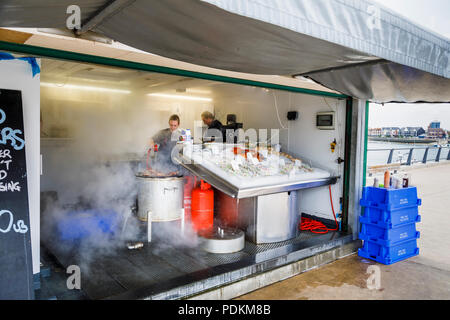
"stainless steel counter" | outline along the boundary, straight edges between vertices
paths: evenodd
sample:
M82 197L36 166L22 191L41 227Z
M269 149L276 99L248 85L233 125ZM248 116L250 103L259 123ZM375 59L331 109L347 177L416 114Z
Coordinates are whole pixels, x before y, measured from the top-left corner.
M340 177L335 176L298 182L299 181L277 183L263 186L239 188L225 180L213 172L200 165L200 164L183 162L183 159L186 160L180 153L180 157L176 161L187 170L199 178L207 182L217 189L231 197L239 199L284 192L294 191L307 188L311 188L335 184Z

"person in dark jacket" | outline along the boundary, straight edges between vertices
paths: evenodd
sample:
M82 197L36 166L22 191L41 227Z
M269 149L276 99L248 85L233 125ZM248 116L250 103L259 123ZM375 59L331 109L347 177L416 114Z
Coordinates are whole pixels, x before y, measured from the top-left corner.
M203 137L203 140L207 142L208 141L219 141L223 142L224 141L223 132L223 127L222 123L218 120L216 120L214 115L210 112L208 111L204 111L201 115L202 120L204 124L208 126L208 128L205 133Z

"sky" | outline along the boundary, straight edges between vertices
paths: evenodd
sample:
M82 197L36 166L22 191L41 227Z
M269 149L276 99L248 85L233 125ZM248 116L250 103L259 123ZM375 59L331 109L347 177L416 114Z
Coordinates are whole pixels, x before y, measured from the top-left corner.
M420 126L426 128L431 121L436 120L440 120L442 128L450 130L450 104L386 104L383 106L376 104L371 104L369 116L369 128L380 127L397 126L401 127L410 126ZM396 12L428 30L433 31L450 39L450 21L449 17L450 9L450 0L372 0Z

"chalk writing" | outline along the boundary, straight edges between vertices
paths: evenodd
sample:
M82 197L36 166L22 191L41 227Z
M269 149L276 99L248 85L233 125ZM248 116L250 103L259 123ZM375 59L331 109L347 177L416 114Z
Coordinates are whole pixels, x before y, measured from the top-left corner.
M0 163L0 165L4 165L3 164L6 166L6 170L9 170L9 165L11 161L12 163L12 160L1 160Z
M0 150L0 192L19 192L21 191L21 187L19 182L13 181L5 181L8 176L8 171L10 170L11 164L13 161L11 154L11 150L7 149L3 149L5 150Z
M12 181L7 183L1 182L0 183L0 192L5 192L9 191L14 192L20 192L21 190L21 186L20 188L19 182L12 182Z
M4 111L0 108L0 124L2 124L6 119L6 115Z
M3 169L3 167L7 170L1 170L0 173L0 180L4 179L6 176L5 177L6 171L10 170L9 169L9 166L12 161L12 158L11 153L9 149L4 149L6 150L0 150L0 159L3 159L1 160L0 161L0 169Z
M6 145L9 142L12 147L16 150L20 150L24 148L25 143L24 139L21 137L22 133L22 131L18 129L13 129L9 127L5 127L1 129L0 134L0 144ZM6 114L0 107L0 124L4 123L6 120Z
M8 210L0 210L0 219L1 219L4 214L8 215L7 220L8 218L6 226L4 226L0 225L0 232L3 233L7 233L11 231L12 228L14 232L23 234L28 232L28 227L24 222L23 220L18 220L16 224L14 224L14 216L12 212ZM1 220L0 221L2 221L5 219Z
M2 228L0 225L0 232L4 233L8 233L11 229L13 222L13 215L10 211L6 210L1 210L0 213L0 219L4 214L8 214L9 215L9 219L8 224L6 228Z
M11 154L9 153L11 153L9 149L3 149L5 150L0 150L0 158L2 159L7 158L12 159Z
M13 228L16 233L21 233L23 234L27 232L28 231L28 227L25 224L23 220L19 220L16 222L18 223L13 225Z
M6 145L9 140L11 146L16 150L20 150L24 148L25 142L22 138L17 135L22 135L22 131L18 129L14 130L8 127L6 127L1 130L0 135L0 144Z

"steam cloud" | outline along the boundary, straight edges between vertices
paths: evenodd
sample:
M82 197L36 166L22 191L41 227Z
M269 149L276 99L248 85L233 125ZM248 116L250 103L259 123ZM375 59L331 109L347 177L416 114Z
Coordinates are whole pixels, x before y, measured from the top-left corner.
M47 203L42 214L41 239L46 246L71 259L75 259L83 272L91 271L92 263L100 255L111 255L125 248L127 242L143 240L143 224L131 212L136 203L137 189L136 174L146 168L146 149L148 140L161 126L161 116L143 117L147 112L141 108L121 107L122 101L116 101L106 110L97 106L80 109L78 105L71 107L72 117L69 125L74 138L65 145L57 147L44 147L42 151L44 159L44 175L41 180L41 188L43 192L57 191L57 198L45 197ZM117 213L115 234L101 232L96 225L83 224L84 229L89 230L89 235L75 241L62 240L61 227L72 224L74 213L93 212L103 212L108 210ZM170 235L159 242L161 246L152 243L152 250L159 250L166 245L181 246L196 246L196 237L187 226L186 233L182 236L179 229L173 230L168 225L166 234ZM51 117L51 111L43 107L43 118ZM165 171L161 161L157 169ZM127 101L126 106L134 103Z

